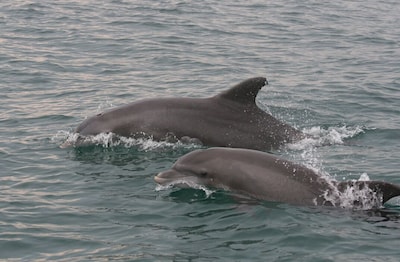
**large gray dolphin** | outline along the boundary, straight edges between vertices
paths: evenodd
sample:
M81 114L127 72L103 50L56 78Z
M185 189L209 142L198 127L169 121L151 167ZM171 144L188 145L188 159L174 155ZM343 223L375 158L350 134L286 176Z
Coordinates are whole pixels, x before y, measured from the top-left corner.
M77 127L76 132L83 138L101 133L113 133L120 136L129 137L148 136L155 140L163 140L172 136L178 139L184 139L191 138L207 146L236 147L263 150L270 150L278 148L282 144L302 139L303 134L294 128L278 120L258 107L255 102L256 97L260 89L268 83L265 77L257 77L248 79L217 95L209 98L157 98L140 100L129 104L114 108L85 120Z
M393 197L400 195L400 186L389 183L377 181L348 181L340 182L330 181L310 168L282 159L270 154L259 151L245 149L223 148L211 148L193 151L178 159L171 169L160 173L154 177L155 182L162 185L175 185L179 186L192 185L202 185L213 188L229 190L262 200L288 203L298 205L318 205L343 206L345 192L361 197L361 199L352 199L351 205L363 205L367 201L378 201L377 205L381 205Z

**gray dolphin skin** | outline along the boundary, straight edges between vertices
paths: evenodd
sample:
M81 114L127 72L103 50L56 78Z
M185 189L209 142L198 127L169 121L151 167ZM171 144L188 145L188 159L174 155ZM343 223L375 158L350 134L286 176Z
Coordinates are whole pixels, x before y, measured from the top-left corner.
M256 97L260 89L268 83L265 77L257 77L248 79L217 95L207 98L158 98L141 100L106 111L83 121L76 130L81 138L102 133L113 133L120 136L133 137L147 136L159 141L164 140L171 136L178 139L191 138L195 141L200 141L203 145L210 146L247 148L261 150L271 150L276 149L283 144L299 140L304 137L303 133L288 125L278 120L258 107L255 102Z
M302 165L285 160L264 152L246 149L222 148L211 148L197 150L189 153L178 159L171 169L160 173L154 177L155 182L161 185L185 186L190 185L202 185L213 188L228 190L261 200L287 203L297 205L315 205L340 206L340 198L336 196L348 189L359 191L364 190L369 197L380 196L381 205L392 198L400 195L400 186L389 183L377 181L351 181L337 182L329 181L314 171Z

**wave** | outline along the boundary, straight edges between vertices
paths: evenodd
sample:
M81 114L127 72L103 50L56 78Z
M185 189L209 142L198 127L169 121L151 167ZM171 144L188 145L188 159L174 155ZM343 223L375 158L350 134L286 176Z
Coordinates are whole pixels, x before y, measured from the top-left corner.
M111 133L101 133L97 135L84 137L80 136L78 133L67 131L60 131L51 139L55 142L62 148L74 147L93 146L99 146L105 148L115 147L122 146L126 148L130 148L135 147L143 151L152 151L160 149L177 149L181 148L194 149L201 148L201 145L197 143L192 143L191 140L187 141L175 140L177 141L157 141L148 136L146 136L139 138L131 138L119 136L115 134Z
M62 142L61 147L87 145L89 144L106 147L121 146L130 147L137 146L145 150L149 150L164 147L162 148L190 147L201 148L197 141L193 140L186 141L186 140L157 141L153 140L151 136L145 136L144 133L142 138L130 138L124 137L111 133L101 133L97 135L85 137L82 137L77 133L69 131L59 131L51 140ZM331 145L339 145L344 144L346 139L352 138L360 134L365 132L363 128L358 126L350 127L345 126L324 128L319 126L301 130L307 135L307 137L295 143L287 145L287 148L294 151L305 150L316 147Z
M209 198L212 194L216 192L217 191L208 188L203 185L195 183L194 182L182 179L183 180L177 180L167 185L163 185L157 184L156 188L154 189L157 191L162 191L167 190L174 187L185 188L190 188L200 190L204 192L205 194L205 198Z
M306 128L302 130L307 136L307 137L295 143L288 145L288 148L294 150L303 150L312 147L316 147L332 145L343 145L347 139L354 138L360 134L365 133L366 127L356 126L351 127L345 125L343 126L333 127L329 127L325 128L320 126L310 127L312 128Z

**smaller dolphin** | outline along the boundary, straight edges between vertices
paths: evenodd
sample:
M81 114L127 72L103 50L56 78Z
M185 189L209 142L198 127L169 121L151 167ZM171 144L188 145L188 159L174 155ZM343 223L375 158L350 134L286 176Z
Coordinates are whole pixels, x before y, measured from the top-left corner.
M285 160L264 152L246 149L222 148L211 148L193 151L178 159L171 169L160 173L154 177L155 182L161 185L170 185L185 186L202 185L214 188L228 190L247 195L256 199L277 202L282 202L297 205L316 205L341 206L341 194L347 190L358 191L363 191L368 199L359 199L354 201L379 201L378 205L380 206L392 198L400 195L400 186L389 183L377 181L349 181L341 182L329 181L313 170L302 165ZM363 203L352 203L356 206Z
M246 80L214 96L207 98L156 98L140 100L129 104L114 108L86 119L75 129L80 138L75 145L80 145L79 141L84 141L86 137L104 133L111 133L126 137L135 137L148 136L155 140L176 139L190 141L196 141L207 146L214 146L248 148L260 150L271 150L276 149L283 144L300 140L304 137L303 133L280 121L258 107L255 102L256 97L260 89L268 83L265 77L254 77Z

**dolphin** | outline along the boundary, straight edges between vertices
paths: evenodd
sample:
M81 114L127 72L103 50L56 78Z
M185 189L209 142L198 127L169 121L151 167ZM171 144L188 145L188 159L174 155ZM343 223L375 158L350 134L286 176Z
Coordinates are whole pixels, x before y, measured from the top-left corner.
M160 98L144 99L114 108L86 119L75 130L79 135L76 145L86 137L104 133L112 133L119 136L136 138L146 136L158 141L167 140L172 137L180 140L195 141L206 146L233 147L246 148L261 150L271 150L279 148L282 144L297 141L304 137L303 133L275 118L258 107L255 100L260 89L268 83L265 77L254 77L246 80L214 96L207 98Z
M247 149L227 148L217 148L200 149L189 153L179 158L169 170L157 174L154 178L155 182L161 185L190 186L194 187L200 185L213 188L228 190L249 196L256 199L275 202L281 202L296 205L306 205L344 206L342 201L347 192L361 197L352 200L351 206L361 206L366 202L377 201L379 207L392 198L400 195L400 186L385 182L377 181L348 181L338 182L329 180L315 171L300 164L294 163L265 152Z

